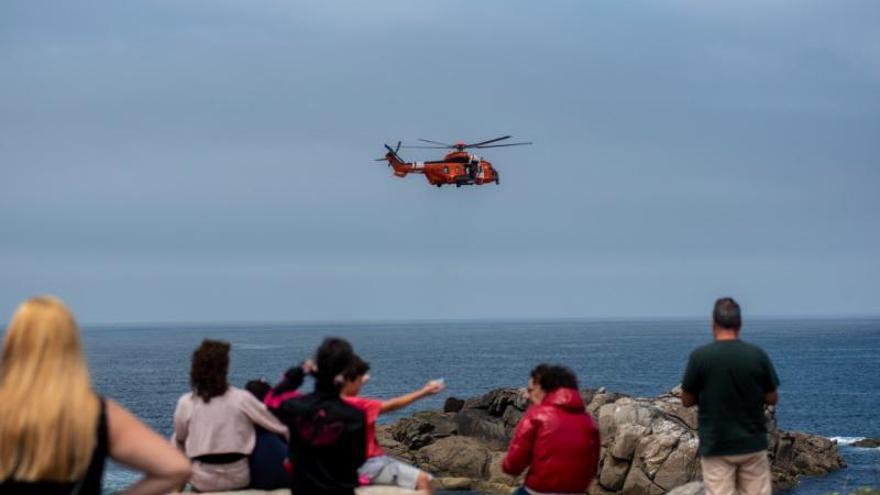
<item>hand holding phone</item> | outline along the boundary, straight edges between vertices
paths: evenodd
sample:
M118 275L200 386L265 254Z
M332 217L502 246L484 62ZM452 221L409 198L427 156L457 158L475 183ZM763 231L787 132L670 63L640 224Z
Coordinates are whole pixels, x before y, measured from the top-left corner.
M440 392L445 389L445 381L442 377L438 379L435 379L428 382L424 388L427 393L432 395Z

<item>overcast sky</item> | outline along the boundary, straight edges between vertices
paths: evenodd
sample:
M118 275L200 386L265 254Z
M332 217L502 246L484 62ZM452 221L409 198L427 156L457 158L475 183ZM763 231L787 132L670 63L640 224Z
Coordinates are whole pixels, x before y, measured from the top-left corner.
M741 300L747 315L839 315L880 314L880 2L868 1L584 2L383 0L378 2L198 1L54 2L5 0L0 5L0 310L5 322L18 302L35 293L53 293L66 300L83 323L98 323L707 315L716 296L731 295ZM501 186L430 188L422 176L397 179L377 158L396 140L476 141L508 134L535 146L485 150L484 156L501 170ZM405 159L438 159L434 150L405 150Z

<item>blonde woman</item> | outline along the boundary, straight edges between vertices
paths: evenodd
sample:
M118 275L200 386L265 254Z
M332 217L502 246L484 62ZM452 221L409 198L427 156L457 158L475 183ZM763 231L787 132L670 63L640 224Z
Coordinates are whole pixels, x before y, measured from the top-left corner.
M79 494L100 494L105 457L144 473L144 478L124 492L128 494L152 494L167 493L183 483L190 474L190 463L173 446L112 400L100 397L92 389L75 320L63 303L54 297L43 296L30 299L19 306L6 331L0 363L0 493Z

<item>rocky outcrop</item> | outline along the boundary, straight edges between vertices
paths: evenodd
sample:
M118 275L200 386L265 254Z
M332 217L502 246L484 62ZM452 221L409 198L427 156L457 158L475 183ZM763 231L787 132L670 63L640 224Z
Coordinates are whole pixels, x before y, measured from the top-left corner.
M854 447L865 448L880 448L880 438L865 438L855 442L852 444Z
M631 397L599 389L585 390L581 394L600 431L602 446L599 474L590 491L593 495L617 494L628 495L644 494L661 495L678 487L680 495L696 495L702 488L699 464L696 408L683 408L678 389L652 399ZM486 492L507 493L522 483L522 477L513 477L501 472L501 462L516 425L528 405L522 390L512 389L496 389L482 396L463 400L448 400L443 412L432 411L416 413L393 424L377 427L377 437L390 454L403 458L434 474L444 489L466 489ZM821 437L798 432L786 432L776 429L772 410L768 410L770 449L775 487L782 488L793 486L800 475L820 475L844 467L835 442Z

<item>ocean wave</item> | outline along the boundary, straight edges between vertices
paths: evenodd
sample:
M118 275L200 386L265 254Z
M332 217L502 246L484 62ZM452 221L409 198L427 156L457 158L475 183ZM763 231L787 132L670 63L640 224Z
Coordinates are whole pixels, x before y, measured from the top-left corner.
M831 440L835 441L840 445L850 445L858 441L866 439L863 437L857 437L837 436L833 436L828 438L832 439Z
M284 347L283 345L273 344L243 344L233 343L233 348L240 350L261 350L276 349Z

